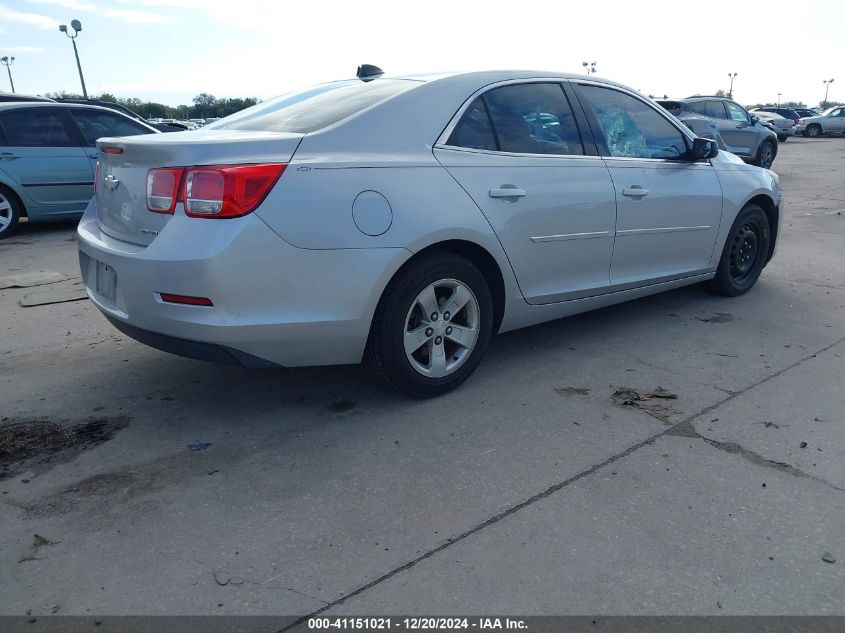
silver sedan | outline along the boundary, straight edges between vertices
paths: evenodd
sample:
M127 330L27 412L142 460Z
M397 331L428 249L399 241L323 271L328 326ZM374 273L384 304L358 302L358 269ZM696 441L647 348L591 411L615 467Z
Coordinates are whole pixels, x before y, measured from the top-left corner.
M492 335L702 281L722 295L737 296L751 289L774 252L783 211L777 176L718 149L714 141L695 137L683 124L635 91L609 81L566 74L507 71L387 78L369 66L355 79L330 83L265 102L193 132L101 140L95 194L78 228L81 270L90 298L115 327L148 345L186 356L253 367L358 363L365 359L387 383L415 397L440 394L461 384L479 364Z

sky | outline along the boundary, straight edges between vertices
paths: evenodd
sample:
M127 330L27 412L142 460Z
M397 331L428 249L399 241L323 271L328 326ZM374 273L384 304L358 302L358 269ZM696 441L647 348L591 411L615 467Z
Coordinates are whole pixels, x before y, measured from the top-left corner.
M845 101L845 3L841 0L769 0L765 2L622 0L565 1L425 0L421 2L369 0L0 0L0 54L17 58L11 68L17 92L35 94L58 91L81 92L71 43L57 27L78 18L84 27L76 41L89 94L109 93L179 106L203 91L219 97L270 97L321 82L352 77L359 63L377 64L389 74L496 69L521 69L583 72L582 61L596 62L597 76L616 80L648 95L680 97L729 89L728 73L736 73L733 96L743 104L796 100L815 105L825 97L823 80L834 78L828 99ZM0 68L0 90L10 90L5 68Z

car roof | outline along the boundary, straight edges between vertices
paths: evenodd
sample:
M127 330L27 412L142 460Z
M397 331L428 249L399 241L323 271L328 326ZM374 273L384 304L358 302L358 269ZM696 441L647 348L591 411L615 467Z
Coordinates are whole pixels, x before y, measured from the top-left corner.
M115 113L131 118L121 112L105 107L87 104L77 103L68 103L49 101L51 102L28 102L23 101L19 102L0 102L0 111L24 108L68 108L91 109Z

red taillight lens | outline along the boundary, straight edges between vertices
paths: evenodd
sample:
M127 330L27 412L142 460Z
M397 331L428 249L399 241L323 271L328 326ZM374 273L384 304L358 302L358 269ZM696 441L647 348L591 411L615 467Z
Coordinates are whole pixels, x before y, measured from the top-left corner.
M173 214L178 197L179 187L184 169L180 168L161 168L148 171L147 180L146 194L147 208L151 211L159 213Z
M258 165L225 166L186 168L181 197L185 205L185 213L191 217L224 218L240 217L249 213L259 206L284 171L286 164L262 164Z
M97 161L96 164L94 178L93 189L93 193L96 194L97 192L97 183L98 183L101 171L101 166L100 161Z

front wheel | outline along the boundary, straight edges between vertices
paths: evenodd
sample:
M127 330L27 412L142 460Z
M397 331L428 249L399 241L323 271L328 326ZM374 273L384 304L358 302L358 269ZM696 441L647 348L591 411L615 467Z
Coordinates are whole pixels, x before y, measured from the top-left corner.
M757 154L754 164L767 169L771 166L775 159L776 153L776 149L775 144L771 141L764 141L759 148Z
M767 215L759 205L749 204L738 215L729 232L717 270L716 276L709 284L710 289L719 294L727 296L738 296L747 292L757 281L768 258L770 239L770 227Z
M489 342L493 327L494 312L491 294L485 279L476 266L461 256L448 252L436 252L409 266L391 282L379 303L374 318L366 356L368 362L388 385L406 394L418 397L429 397L442 394L460 385L477 367Z
M820 125L816 124L812 124L807 127L805 132L805 136L812 138L816 138L822 135L822 129Z

